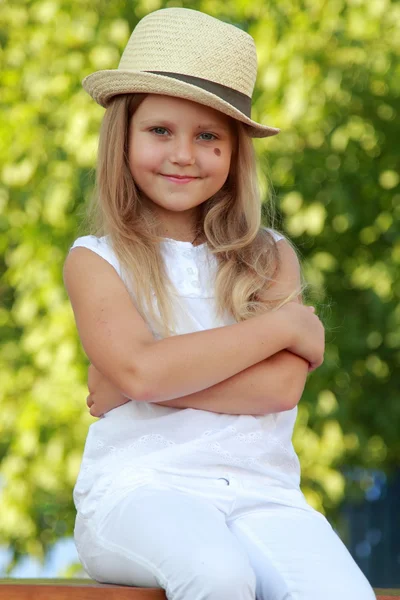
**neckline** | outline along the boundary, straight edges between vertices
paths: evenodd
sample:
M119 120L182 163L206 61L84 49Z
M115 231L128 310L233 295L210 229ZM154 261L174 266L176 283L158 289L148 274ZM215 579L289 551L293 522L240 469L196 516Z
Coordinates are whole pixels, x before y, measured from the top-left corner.
M188 241L176 240L172 238L170 238L164 237L161 243L176 247L177 248L182 248L197 251L200 249L204 249L207 245L206 241L202 243L197 245L193 245L192 242Z

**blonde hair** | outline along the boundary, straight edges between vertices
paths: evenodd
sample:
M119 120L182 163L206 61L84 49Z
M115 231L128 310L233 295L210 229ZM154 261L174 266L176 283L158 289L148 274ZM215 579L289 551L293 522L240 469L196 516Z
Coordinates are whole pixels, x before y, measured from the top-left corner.
M159 243L163 238L159 236L159 225L148 206L144 203L131 174L128 161L128 139L130 119L146 95L127 94L114 97L106 110L101 126L95 191L88 207L85 221L92 234L99 236L107 235L132 290L135 304L142 317L153 325L153 329L162 337L175 334L174 299L176 291L167 274ZM230 172L224 185L216 194L201 205L198 229L209 249L217 257L218 267L215 284L216 305L219 316L228 313L238 322L276 307L292 298L268 299L268 289L275 280L279 269L279 253L273 236L261 226L261 203L253 144L241 123L233 121L236 131L236 146L232 156Z

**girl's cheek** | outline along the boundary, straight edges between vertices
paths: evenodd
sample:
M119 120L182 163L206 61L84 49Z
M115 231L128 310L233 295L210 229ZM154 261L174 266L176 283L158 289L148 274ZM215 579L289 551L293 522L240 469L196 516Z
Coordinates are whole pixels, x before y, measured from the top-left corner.
M160 159L160 152L158 148L153 146L141 147L139 146L134 149L135 155L135 162L137 166L142 167L150 167L156 164Z
M221 156L221 150L218 148L214 148L214 154L219 157Z

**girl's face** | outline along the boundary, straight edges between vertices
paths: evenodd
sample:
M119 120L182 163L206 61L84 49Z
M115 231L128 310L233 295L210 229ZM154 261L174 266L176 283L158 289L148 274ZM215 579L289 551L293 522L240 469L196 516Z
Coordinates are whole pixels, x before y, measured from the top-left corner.
M131 172L136 184L159 212L190 212L219 191L228 177L234 141L232 122L230 118L211 108L186 100L168 96L148 95L138 107L131 120L129 134L129 163Z

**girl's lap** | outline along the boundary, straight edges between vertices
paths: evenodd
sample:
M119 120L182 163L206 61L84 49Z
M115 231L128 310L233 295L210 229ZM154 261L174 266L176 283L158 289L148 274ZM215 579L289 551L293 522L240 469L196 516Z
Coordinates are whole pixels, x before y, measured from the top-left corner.
M98 581L144 587L161 587L166 589L168 598L175 600L183 600L190 597L197 590L202 594L213 591L216 597L242 600L255 600L255 577L246 554L227 526L224 515L210 503L196 497L173 490L156 490L150 486L143 486L127 496L103 518L100 525L94 526L88 521L80 521L78 516L75 536L80 557L88 574ZM213 598L213 594L203 596Z
M272 504L229 521L224 513L209 500L174 489L162 489L146 485L125 496L96 526L78 519L76 535L78 548L83 563L90 576L99 581L144 587L161 587L167 590L168 599L185 600L198 592L198 598L229 598L233 600L256 600L272 600L338 600L371 600L375 597L367 581L340 540L324 517L315 511Z

